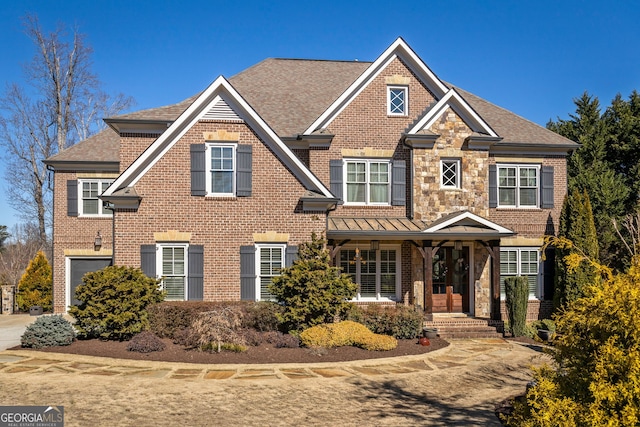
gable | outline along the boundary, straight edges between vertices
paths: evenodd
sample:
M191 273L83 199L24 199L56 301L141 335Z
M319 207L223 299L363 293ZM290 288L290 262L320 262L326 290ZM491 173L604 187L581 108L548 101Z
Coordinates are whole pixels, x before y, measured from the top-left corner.
M118 190L133 186L191 129L203 118L218 120L245 122L252 130L272 151L303 185L308 190L315 191L327 197L332 197L329 191L301 162L262 119L223 77L219 77L170 125L168 129L135 160L105 192L103 197L113 196Z

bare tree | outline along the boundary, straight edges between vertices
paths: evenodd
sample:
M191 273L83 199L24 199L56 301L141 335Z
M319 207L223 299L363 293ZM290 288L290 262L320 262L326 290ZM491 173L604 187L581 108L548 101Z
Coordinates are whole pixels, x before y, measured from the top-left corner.
M15 225L12 230L11 235L5 245L5 250L0 255L0 284L5 284L17 286L19 281L30 261L40 249L43 249L39 242L38 227L34 224Z
M75 30L70 36L62 25L53 32L45 35L36 16L27 15L24 22L25 31L36 47L34 58L24 68L28 84L26 88L15 84L8 86L0 102L0 145L5 149L6 177L10 205L16 209L24 221L37 223L42 244L46 243L51 220L51 195L49 177L43 160L89 136L103 127L99 120L108 115L113 115L130 107L133 103L132 98L119 95L113 98L100 90L100 83L91 70L91 59L92 49L86 44L84 36Z

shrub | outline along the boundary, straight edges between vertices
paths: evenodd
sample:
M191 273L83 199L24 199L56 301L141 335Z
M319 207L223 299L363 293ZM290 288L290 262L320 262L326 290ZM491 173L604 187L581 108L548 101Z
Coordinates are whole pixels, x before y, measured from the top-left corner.
M266 343L272 344L275 348L297 348L300 346L300 342L299 338L290 334L284 334L278 331L258 331L254 329L245 329L240 333L243 340L247 345L256 346Z
M146 308L151 304L163 300L163 294L158 287L158 280L147 277L140 269L128 267L110 266L101 270L86 274L83 278L83 284L76 289L76 298L81 301L80 305L70 307L69 312L76 320L76 327L82 337L118 340L125 340L148 328L149 324Z
M149 329L162 338L171 338L173 339L182 338L183 331L191 326L201 313L218 310L227 307L233 307L239 310L242 314L243 324L252 322L251 317L252 306L263 304L261 303L244 301L224 302L186 301L164 301L159 303L151 305L147 308L150 325ZM244 327L251 327L254 325L246 326Z
M308 347L323 347L327 348L343 346L354 346L373 351L386 350L394 349L397 345L396 339L390 336L375 334L365 326L359 323L351 321L343 321L338 323L318 325L307 329L300 334L300 339L303 344Z
M277 331L279 323L278 316L282 315L283 307L273 302L261 301L246 305L246 313L243 320L243 324L245 327L254 329L258 331Z
M44 311L52 311L52 272L51 267L43 251L38 251L34 258L30 261L18 284L18 292L16 298L20 310L24 311L28 311L31 306L42 306Z
M609 277L604 281L596 280L591 284L583 284L584 297L568 302L563 311L555 317L557 335L554 341L553 365L543 367L534 371L535 384L528 389L525 402L514 406L514 414L506 420L508 426L597 425L640 426L640 330L640 257L636 255L628 272L614 275L604 272Z
M355 296L357 287L348 275L342 274L340 269L331 265L329 252L325 247L324 239L317 237L314 232L311 237L311 241L301 244L298 251L299 259L290 267L282 269L280 276L274 278L268 289L283 308L281 313L275 313L283 331L301 331L314 325L331 322L345 314L351 305L349 301Z
M223 344L230 344L245 345L241 327L242 311L237 307L228 306L219 308L219 309L198 314L197 318L189 328L185 329L182 337L180 337L182 344L192 348L197 348L203 350L208 350L212 349L220 352L223 348Z
M525 336L527 331L526 318L528 299L528 285L527 278L522 276L510 277L505 279L505 288L506 304L511 332L513 337Z
M147 331L142 331L141 333L137 334L128 342L127 346L127 350L137 352L143 353L147 353L164 350L166 346L162 340L156 336L153 332Z
M72 324L62 317L62 315L52 315L38 317L35 322L28 326L21 338L21 347L41 348L53 346L63 346L70 345L74 340L76 335Z
M374 333L392 336L397 339L413 339L420 335L423 322L423 314L412 307L396 305L397 306L382 306L373 304L363 308L357 307L349 311L346 318L363 324Z

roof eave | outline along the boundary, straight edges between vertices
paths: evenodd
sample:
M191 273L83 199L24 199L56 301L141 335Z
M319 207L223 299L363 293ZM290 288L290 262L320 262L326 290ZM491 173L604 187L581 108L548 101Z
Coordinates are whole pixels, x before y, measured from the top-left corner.
M66 170L75 171L110 171L119 172L119 162L99 161L91 162L93 161L69 161L61 160L47 159L42 161L43 163L55 170L60 171Z
M529 154L536 155L544 154L555 155L566 155L570 152L579 148L580 144L576 143L566 144L525 143L510 142L499 142L492 145L490 149L492 154L517 155Z
M417 231L411 232L359 230L336 230L332 231L327 231L327 238L331 238L335 239L342 238L351 238L379 240L463 240L467 241L472 240L492 240L504 237L511 237L517 233L511 232L496 232L490 233L486 232L452 233L440 232L426 233L423 231Z
M131 119L106 118L105 117L104 122L115 131L118 133L153 133L162 134L174 121L164 120Z
M403 133L401 140L406 146L413 148L428 149L433 149L434 145L437 140L441 135L433 134L413 134Z

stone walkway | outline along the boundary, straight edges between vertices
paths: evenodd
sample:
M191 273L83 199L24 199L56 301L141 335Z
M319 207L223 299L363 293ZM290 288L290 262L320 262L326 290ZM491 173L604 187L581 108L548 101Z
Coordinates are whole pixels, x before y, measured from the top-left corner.
M501 339L469 339L465 340L452 340L450 346L427 354L393 358L333 363L251 365L209 365L131 360L20 350L7 350L0 353L0 374L25 374L37 376L53 374L108 376L200 380L296 380L332 378L368 377L386 375L399 375L420 372L426 374L435 373L465 366L479 366L488 364L497 359L502 360L511 358L534 357L541 348L533 348Z

